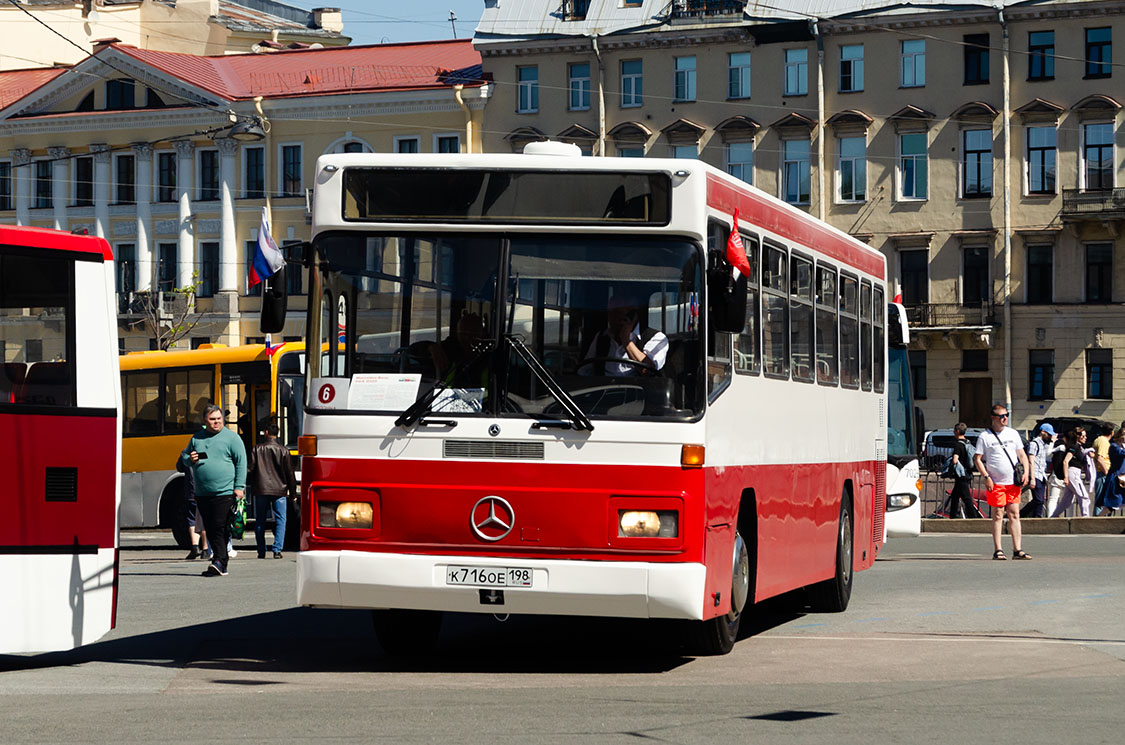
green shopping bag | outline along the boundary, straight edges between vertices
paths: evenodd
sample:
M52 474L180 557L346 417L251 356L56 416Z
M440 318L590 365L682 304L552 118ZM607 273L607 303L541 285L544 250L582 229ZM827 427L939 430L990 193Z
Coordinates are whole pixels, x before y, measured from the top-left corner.
M246 502L245 498L239 497L236 501L231 513L230 524L230 534L233 539L242 539L245 531L246 517Z

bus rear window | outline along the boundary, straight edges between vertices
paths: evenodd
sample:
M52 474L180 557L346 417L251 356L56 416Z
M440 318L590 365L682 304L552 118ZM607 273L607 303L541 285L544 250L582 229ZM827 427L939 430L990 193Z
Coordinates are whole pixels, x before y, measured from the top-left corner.
M481 222L506 223L667 225L670 217L670 179L665 173L636 173L462 169L346 168L344 175L343 219L350 221L399 222Z
M73 302L72 298L74 263L70 258L13 253L0 255L0 349L4 350L0 370L0 404L70 407L75 405Z

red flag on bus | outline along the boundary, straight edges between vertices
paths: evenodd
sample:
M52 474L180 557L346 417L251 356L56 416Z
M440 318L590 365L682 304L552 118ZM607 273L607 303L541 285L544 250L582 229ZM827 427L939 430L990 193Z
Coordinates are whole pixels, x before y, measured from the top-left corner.
M736 282L741 275L749 276L751 269L739 231L738 222L739 212L736 208L733 215L733 226L726 246L726 258L733 268L733 277Z

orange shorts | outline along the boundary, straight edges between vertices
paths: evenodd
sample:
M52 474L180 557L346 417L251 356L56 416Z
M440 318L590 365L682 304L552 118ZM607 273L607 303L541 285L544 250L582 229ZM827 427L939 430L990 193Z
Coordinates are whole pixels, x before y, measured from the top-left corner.
M1020 484L994 484L994 488L987 492L987 503L993 507L1003 507L1009 504L1017 504L1020 502L1022 489Z

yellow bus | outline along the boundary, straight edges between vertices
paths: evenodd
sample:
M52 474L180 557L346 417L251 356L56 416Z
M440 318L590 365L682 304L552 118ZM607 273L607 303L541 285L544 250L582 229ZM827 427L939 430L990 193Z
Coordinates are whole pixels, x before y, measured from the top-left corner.
M201 428L202 410L212 402L225 410L228 426L239 434L248 448L256 444L267 424L276 417L281 441L296 455L304 394L304 343L285 343L271 350L261 344L232 347L209 343L192 350L132 352L120 358L123 403L122 452L122 492L119 520L120 527L169 527L181 547L189 546L182 475L176 469L176 460L192 434ZM294 528L291 533L295 540L300 532Z

